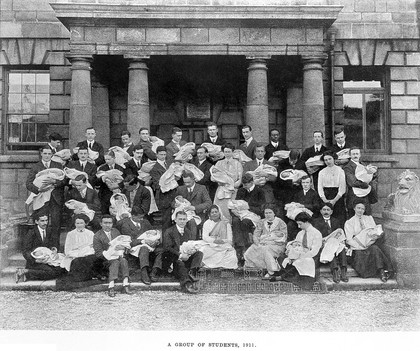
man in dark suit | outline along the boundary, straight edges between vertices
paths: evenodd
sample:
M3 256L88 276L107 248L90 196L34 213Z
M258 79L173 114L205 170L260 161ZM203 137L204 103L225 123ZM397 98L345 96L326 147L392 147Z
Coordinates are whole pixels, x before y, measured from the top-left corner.
M118 278L120 270L123 278L123 288L122 292L126 294L132 294L129 287L129 270L128 263L125 257L121 256L117 258L112 258L108 255L111 241L120 235L120 233L117 229L113 228L113 219L111 215L103 215L101 222L102 229L96 232L93 239L93 247L97 258L102 261L103 266L108 269L109 274L108 281L109 279L108 294L111 297L115 297L115 280ZM124 246L120 245L116 245L116 250L125 250Z
M66 201L70 200L72 199L86 204L89 209L95 211L95 214L93 218L88 224L92 226L93 232L101 229L100 221L101 211L101 204L97 192L93 189L87 187L87 178L83 175L78 175L73 182L73 188L68 191L66 197ZM74 219L74 215L80 214L80 210L76 209L73 215L71 220L73 225Z
M150 176L152 177L152 182L151 186L155 193L155 195L157 206L162 215L162 230L163 232L171 226L171 219L172 209L171 205L175 197L176 190L171 190L167 192L162 192L159 183L161 176L165 173L168 168L168 164L166 162L166 148L163 146L158 146L156 152L157 160L150 172Z
M337 153L343 150L352 147L346 141L346 135L343 128L339 128L341 129L334 130L334 138L336 142L336 143L331 146L330 150L336 153ZM337 160L339 159L335 160L335 164L336 164L341 166L346 164L350 161L347 159Z
M340 228L342 228L338 219L332 216L333 212L333 205L330 203L324 203L320 211L321 215L313 220L313 226L321 232L323 239L329 235L334 231ZM330 267L334 282L340 282L340 275L343 282L348 282L347 274L347 262L346 251L344 248L337 256L335 255L330 263Z
M59 248L60 242L60 233L62 209L64 202L64 192L65 180L60 181L52 180L48 181L39 188L35 185L33 183L38 172L50 168L62 169L62 164L52 161L51 162L52 152L48 145L44 145L41 149L41 161L34 164L29 172L26 183L26 188L31 192L36 194L47 191L51 184L55 189L52 191L50 200L40 209L37 211L46 211L51 217L51 244L55 247Z
M131 133L128 131L125 130L121 132L121 140L122 144L121 148L125 151L131 156L133 156L134 146L135 146L131 138Z
M314 145L304 150L301 157L301 161L304 163L310 158L314 157L315 156L321 155L328 149L322 144L324 136L322 131L314 131L313 135ZM324 167L319 168L316 172L312 173L313 182L314 184L314 188L317 189L318 179L318 175L319 171ZM304 171L308 172L306 165Z
M44 259L35 259L31 254L37 247L45 247L50 248L53 252L57 253L57 246L55 246L51 231L47 228L48 222L48 215L44 212L38 212L33 214L35 224L34 228L29 230L23 239L23 255L26 261L25 269L17 268L15 276L17 284L22 279L23 281L30 280L45 280L56 279L66 271L61 268L54 266L48 265Z
M280 142L280 133L278 129L274 128L270 130L270 143L266 146L265 147L265 154L264 159L268 160L272 157L274 152L277 151L285 150L289 150L289 149L284 143Z
M94 186L96 182L96 177L97 167L95 163L93 162L89 162L88 160L88 156L89 156L87 147L79 147L79 149L77 153L78 159L78 160L70 160L67 166L69 168L75 169L79 171L87 173L88 177L88 180L91 185Z
M92 127L90 127L86 129L86 140L79 142L76 147L83 147L99 153L99 157L95 160L95 164L96 164L98 168L99 166L105 163L104 154L104 150L103 146L99 143L95 141L96 133L95 129ZM72 159L77 160L77 155L74 155Z
M123 192L126 196L130 207L133 208L137 208L140 214L147 217L149 213L151 202L151 194L149 190L139 182L136 182L134 176L130 175L125 178L124 182L125 186Z
M254 139L252 135L252 128L248 125L246 125L242 127L242 134L245 140L245 142L240 145L239 148L241 150L245 153L245 155L252 159L255 159L255 149L258 143Z
M297 202L305 206L305 207L313 212L313 217L318 217L319 213L319 209L321 208L322 201L316 191L311 188L311 179L308 175L301 178L301 183L302 189L296 192L293 198L293 202Z
M156 154L152 149L152 142L150 141L150 137L148 128L142 127L139 131L140 138L139 143L143 148L144 150L143 162L151 161L152 160L156 160Z
M216 124L214 123L209 123L207 129L208 136L206 140L203 141L206 143L211 143L215 145L223 145L226 143L218 134L218 128Z
M185 211L194 211L201 219L203 224L207 210L211 207L212 203L206 188L204 185L196 184L195 181L194 176L191 172L187 171L183 171L182 176L184 185L178 187L176 191L175 197L181 196L192 204L189 207L185 208ZM190 219L187 223L186 227L191 231L194 238L198 241L198 227L194 219ZM172 206L175 207L175 201Z
M206 186L207 190L212 201L213 201L217 188L217 183L211 181L210 167L212 167L212 163L208 159L208 152L207 148L203 146L199 146L196 151L196 157L190 162L193 164L204 173L203 178L196 183Z
M137 178L138 176L138 171L141 169L143 162L144 151L142 146L139 144L133 146L132 150L132 158L124 164L125 166L125 172L126 176L134 176L136 181L141 181ZM144 181L143 184L144 186Z
M175 153L179 152L181 147L186 144L186 140L182 140L182 131L179 127L174 127L172 130L172 140L166 146L167 155L166 156L166 161L170 164L173 162Z
M141 279L144 284L149 285L153 282L157 281L162 269L162 256L163 250L161 246L156 246L160 243L152 242L146 242L149 246L154 248L153 252L146 246L140 247L139 255L138 258L129 254L127 259L130 267L135 267L139 264L141 272ZM149 222L137 209L132 209L131 218L124 218L117 223L116 227L122 235L127 235L132 238L131 247L134 247L143 243L138 237L145 232L153 228ZM149 275L149 270L150 265L152 266L150 278Z
M348 188L346 197L347 201L346 205L347 205L348 218L353 217L355 213L354 208L354 201L357 199L362 200L365 207L365 215L371 215L372 211L370 206L378 201L377 196L375 183L377 177L377 173L375 172L371 183L369 184L356 178L356 170L358 166L367 166L362 162L360 161L361 155L361 151L359 147L352 147L350 150L350 160L343 168L346 177L346 181ZM354 189L359 189L359 193L362 189L366 191L366 195L362 196L356 196Z
M61 135L58 133L51 133L49 136L49 141L48 145L52 151L53 155L58 151L61 145L63 139Z
M243 255L253 242L252 238L255 226L251 220L246 217L242 220L231 212L232 218L232 223L233 245L236 251L239 266L243 266L244 262ZM247 173L242 176L242 183L243 187L239 189L236 196L236 200L243 200L248 203L250 211L258 215L262 218L263 216L263 207L266 202L265 195L262 189L256 186L253 181L253 175Z
M173 263L174 274L177 279L179 279L182 291L189 293L196 293L199 291L193 286L193 282L198 280L194 276L196 275L201 265L203 254L202 252L198 251L190 255L180 252L180 248L183 243L195 239L190 231L185 227L187 222L187 216L185 212L181 211L176 213L175 221L175 225L169 228L164 232L163 241L163 259L165 267Z

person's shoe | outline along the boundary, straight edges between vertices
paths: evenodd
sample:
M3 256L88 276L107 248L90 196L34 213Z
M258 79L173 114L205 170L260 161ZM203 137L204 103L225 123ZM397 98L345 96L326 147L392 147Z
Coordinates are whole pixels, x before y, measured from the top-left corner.
M196 277L196 269L195 272L192 270L190 270L188 274L189 279L193 282L198 282L199 280L200 279Z
M108 296L110 297L114 297L116 296L115 289L113 288L109 288L108 291Z
M350 280L349 279L347 276L347 267L343 267L345 266L341 267L341 280L346 283Z
M270 280L273 276L274 278L274 274L272 274L266 273L264 277L261 279L266 280Z
M99 274L95 276L96 279L100 281L106 281L107 279L107 277L105 276L103 276Z
M146 285L151 285L151 282L146 268L143 268L141 271L141 281Z
M338 268L337 268L333 270L332 273L333 277L333 281L336 283L339 283L340 281L340 272Z
M388 281L389 277L388 272L385 270L381 269L380 274L380 278L382 282L386 283Z
M157 268L153 268L150 276L150 281L153 282L157 282L159 278L159 272Z
M198 291L193 285L191 282L186 282L182 287L182 289L181 290L186 293L193 294L199 293L198 292Z
M123 294L131 295L134 293L131 290L129 285L125 285L127 286L123 286L122 291Z

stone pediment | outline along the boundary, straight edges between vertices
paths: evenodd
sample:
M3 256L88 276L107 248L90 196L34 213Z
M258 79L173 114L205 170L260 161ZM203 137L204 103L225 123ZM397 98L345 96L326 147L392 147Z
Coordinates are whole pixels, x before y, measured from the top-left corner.
M164 6L142 5L104 4L84 4L70 2L64 3L52 2L51 5L55 12L58 19L68 28L89 25L149 27L229 27L233 26L248 27L308 27L329 28L337 17L343 6L331 6L325 5L309 6L305 5L299 6Z

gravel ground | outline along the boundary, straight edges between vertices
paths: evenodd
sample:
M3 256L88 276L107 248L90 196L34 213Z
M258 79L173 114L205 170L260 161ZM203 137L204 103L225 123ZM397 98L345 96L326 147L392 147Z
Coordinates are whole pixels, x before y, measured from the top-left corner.
M419 291L407 290L392 290L390 291L373 291L333 292L326 294L260 295L224 295L210 294L188 295L177 292L135 292L134 296L119 295L114 299L107 297L106 293L38 292L0 291L0 329L5 330L25 329L40 330L142 330L146 331L171 330L267 331L420 331Z

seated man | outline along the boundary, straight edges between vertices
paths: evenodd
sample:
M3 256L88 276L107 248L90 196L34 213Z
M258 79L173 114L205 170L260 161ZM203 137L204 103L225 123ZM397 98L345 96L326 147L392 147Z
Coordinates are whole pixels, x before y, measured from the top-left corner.
M203 255L202 251L197 251L191 255L189 255L180 252L180 248L183 243L194 239L191 232L185 227L187 222L187 216L185 212L181 211L176 213L175 222L176 224L165 231L163 237L163 259L165 267L173 264L174 273L176 278L179 279L182 291L189 293L196 293L199 291L193 286L193 282L197 280L197 279L193 277L201 266ZM192 274L188 274L190 270Z
M131 134L129 131L125 130L121 132L121 148L125 151L131 156L133 156L134 148L135 145L134 144L131 138Z
M243 266L244 262L243 253L250 247L253 242L253 235L255 228L254 222L247 218L241 219L232 213L233 245L237 254L239 266ZM263 207L266 202L264 193L262 189L255 186L252 175L248 174L244 174L242 177L243 188L239 189L236 196L236 200L243 200L247 202L249 206L249 210L262 218L263 212Z
M144 284L149 285L153 282L156 282L162 269L162 247L155 247L152 252L147 246L142 246L140 249L138 258L129 254L127 259L130 267L136 266L137 260L140 264L141 274L141 279ZM134 247L142 244L141 240L137 238L146 231L153 229L148 220L144 218L138 208L133 208L130 219L129 217L124 218L117 223L116 227L122 235L127 235L132 238L131 247ZM152 264L152 270L149 278L149 268Z
M343 229L340 225L340 221L336 218L332 217L333 211L333 205L330 203L324 203L324 204L320 211L322 216L316 218L313 222L313 226L321 232L323 239L332 233L332 232L341 227ZM348 283L347 272L347 260L346 251L344 248L337 256L335 255L330 263L330 267L334 282L339 283L340 281L340 274L341 276L341 280Z
M133 175L128 175L124 180L124 188L123 192L126 196L129 204L131 208L138 207L142 215L148 216L150 208L151 202L151 194L149 190L138 181L136 179Z
M301 180L302 189L298 191L294 194L293 201L301 204L305 206L305 207L313 212L313 217L318 217L319 213L319 210L321 206L322 202L317 192L311 188L311 178L308 176L303 176Z
M113 228L113 219L111 215L102 215L101 225L102 229L95 233L93 240L93 246L96 257L102 261L103 267L108 269L109 275L108 279L109 283L108 290L108 295L111 297L115 297L115 280L118 278L120 270L123 277L123 288L122 292L126 294L132 294L129 288L129 272L128 263L125 257L121 256L117 258L113 258L109 260L104 256L104 252L108 250L110 247L109 243L114 239L120 235L120 233L117 229ZM124 250L125 246L120 245L116 246L116 250Z
M175 197L181 196L192 204L184 209L185 212L190 211L194 211L201 219L203 224L207 210L211 207L212 203L206 188L204 185L196 184L194 176L190 171L183 171L182 176L184 185L180 186L177 188ZM192 233L194 240L198 240L198 227L193 217L187 223L187 227ZM173 202L173 207L175 207L175 202Z
M72 160L68 162L67 168L70 168L75 169L79 171L87 173L89 183L93 186L95 186L96 180L97 165L93 162L89 162L88 159L88 151L87 147L81 146L80 145L78 152L77 151L78 160Z
M128 176L133 176L136 181L137 182L141 182L144 186L144 182L139 180L137 177L138 177L138 171L141 169L143 162L144 151L142 146L139 144L136 145L131 148L133 149L132 154L133 157L128 161L124 164L125 168L125 174Z
M152 149L153 144L150 140L149 128L142 127L139 131L140 138L139 143L143 148L144 149L143 162L152 161L152 160L156 160L156 154Z
M79 142L76 147L81 147L92 150L93 151L98 152L99 155L95 161L96 166L100 167L100 165L105 163L104 154L104 149L102 145L96 141L95 140L96 136L96 132L94 128L90 127L86 129L86 140ZM78 155L74 155L73 158L74 160L78 160Z
M196 150L196 157L190 162L198 168L204 173L204 177L196 183L206 186L207 190L212 201L213 201L217 188L217 183L212 181L211 182L211 178L210 169L213 165L208 158L208 152L207 148L203 146L199 146Z
M82 173L76 177L72 183L73 187L68 191L66 197L66 201L71 200L75 200L86 204L89 209L95 211L95 214L93 218L89 223L93 231L98 231L101 227L100 222L101 208L101 204L98 195L96 191L92 189L87 187L87 181L86 177ZM81 214L80 210L75 209L71 220L73 224L74 220L74 215ZM72 225L68 225L71 227Z
M39 211L34 213L34 217L35 225L33 229L30 229L23 239L23 255L26 261L26 265L24 269L19 267L16 271L16 284L22 279L23 281L30 280L46 280L55 279L65 272L60 266L55 266L48 264L44 259L36 259L30 254L36 249L40 247L45 247L50 249L57 254L57 248L53 246L51 232L50 228L47 228L48 222L48 216L45 212Z

